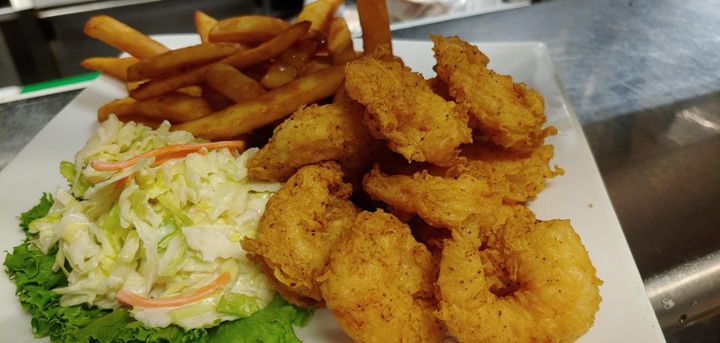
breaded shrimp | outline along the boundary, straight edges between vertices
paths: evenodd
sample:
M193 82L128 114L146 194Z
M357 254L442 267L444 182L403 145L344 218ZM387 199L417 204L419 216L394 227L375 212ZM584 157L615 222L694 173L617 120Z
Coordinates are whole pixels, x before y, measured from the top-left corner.
M523 151L534 148L542 144L545 137L557 131L551 127L543 129L543 125L546 121L543 98L536 90L528 88L525 83L514 83L509 75L500 75L487 68L489 60L477 47L463 41L456 36L448 38L432 35L436 62L435 70L439 78L448 84L450 95L458 102L468 107L470 115L474 118L471 122L479 126L479 129L495 143L506 148Z
M434 314L434 284L437 274L436 264L427 248L414 239L408 226L390 214L379 210L375 212L361 212L349 230L345 231L337 241L331 253L327 271L320 277L322 294L327 305L345 332L357 342L441 342L445 336L445 331Z
M366 106L365 122L374 136L386 140L390 148L404 156L408 161L427 162L444 166L450 165L458 155L460 144L472 142L471 130L468 126L468 117L465 108L434 93L421 75L414 72L388 53L387 49L380 47L372 54L349 63L346 68L345 86L350 97Z
M299 109L275 129L269 142L255 155L248 162L248 170L250 175L263 180L284 181L302 166L328 160L335 160L342 166L346 176L358 172L368 164L380 141L372 137L363 122L364 107L353 101L321 105L315 104Z
M432 226L446 228L451 230L470 227L477 228L490 228L495 224L501 205L501 195L491 189L489 184L483 179L479 179L469 174L464 174L454 178L448 178L430 175L427 171L418 172L411 175L386 175L376 166L363 178L363 188L373 199L382 201L389 205L393 211L398 210L403 212L416 214Z
M439 309L436 313L446 326L449 333L462 342L572 342L587 332L592 325L601 300L598 286L603 282L596 277L596 272L580 239L567 220L537 221L533 213L522 205L504 207L504 219L494 233L482 239L478 231L468 230L454 230L451 237L444 244L437 287Z
M339 164L329 161L303 167L288 180L269 200L259 223L257 237L253 239L247 238L241 242L243 248L250 253L252 258L260 260L268 275L279 283L278 291L289 301L301 306L322 305L322 299L316 279L325 269L331 248L340 233L352 224L356 215L356 208L348 198L352 191L352 187L341 180L343 175Z
M546 179L550 179L563 174L564 170L557 166L551 167L549 163L554 154L552 145L543 145L526 152L513 151L499 146L491 142L482 142L478 140L472 144L463 146L461 156L465 158L448 170L446 175L456 177L463 173L468 173L478 178L487 180L491 183L493 188L501 192L505 203L521 203L534 199L544 188Z

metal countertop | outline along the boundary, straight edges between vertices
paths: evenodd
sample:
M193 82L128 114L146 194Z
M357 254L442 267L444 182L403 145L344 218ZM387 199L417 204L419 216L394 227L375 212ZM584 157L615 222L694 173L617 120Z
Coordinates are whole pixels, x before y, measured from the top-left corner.
M429 34L458 35L468 41L541 41L547 45L558 74L585 132L645 284L648 295L669 341L720 342L720 229L720 212L716 209L720 200L720 2L696 0L681 1L663 0L554 0L536 3L528 7L394 31L394 37L426 40ZM78 92L73 91L0 105L0 170Z
M429 34L456 35L471 41L540 41L546 43L558 72L580 121L585 124L645 110L720 91L720 3L713 1L692 0L688 1L660 0L555 0L535 4L529 7L467 18L396 31L393 37L413 39L427 39Z

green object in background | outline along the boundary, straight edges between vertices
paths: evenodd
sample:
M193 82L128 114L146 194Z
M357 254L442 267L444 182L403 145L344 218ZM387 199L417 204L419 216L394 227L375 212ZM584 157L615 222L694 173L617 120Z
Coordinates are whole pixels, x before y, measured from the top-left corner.
M46 89L78 83L95 79L100 73L98 72L92 72L94 73L89 73L72 76L58 79L41 82L24 86L19 93L23 94Z

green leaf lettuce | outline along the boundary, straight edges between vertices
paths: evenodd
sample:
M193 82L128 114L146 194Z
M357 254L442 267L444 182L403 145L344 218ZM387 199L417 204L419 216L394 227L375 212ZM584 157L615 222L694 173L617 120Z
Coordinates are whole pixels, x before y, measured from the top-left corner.
M45 217L53 203L51 196L45 193L37 205L28 211L20 215L20 226L25 233L26 237L23 243L13 248L12 252L7 254L4 263L8 276L16 285L16 295L23 308L32 316L31 323L35 337L48 337L54 342L196 342L210 343L239 342L300 342L294 332L293 326L304 326L313 314L313 310L299 308L289 304L278 295L264 308L249 317L222 323L214 328L185 330L176 326L161 328L146 327L140 322L133 319L128 311L122 308L110 311L84 306L60 307L60 295L51 290L67 285L67 279L63 271L53 271L56 248L45 254L29 242L33 238L28 230L29 225L33 220Z

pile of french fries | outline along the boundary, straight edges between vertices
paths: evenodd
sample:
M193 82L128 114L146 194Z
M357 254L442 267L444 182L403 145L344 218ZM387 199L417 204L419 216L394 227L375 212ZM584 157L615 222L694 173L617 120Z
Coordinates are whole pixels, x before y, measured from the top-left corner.
M115 77L126 84L129 95L106 104L98 110L98 120L103 121L113 114L123 121L134 121L155 127L167 119L174 129L190 131L198 137L214 140L243 138L254 130L282 120L304 105L343 97L344 65L357 57L347 24L343 18L335 15L344 0L321 0L307 4L293 22L269 16L248 15L217 19L199 11L195 11L194 20L200 44L172 50L161 43L112 17L101 15L90 18L83 29L86 34L124 52L128 57L91 57L82 61L82 66ZM391 46L391 41L387 8L384 0L360 0L358 6L363 33L364 51L370 51L379 45Z

